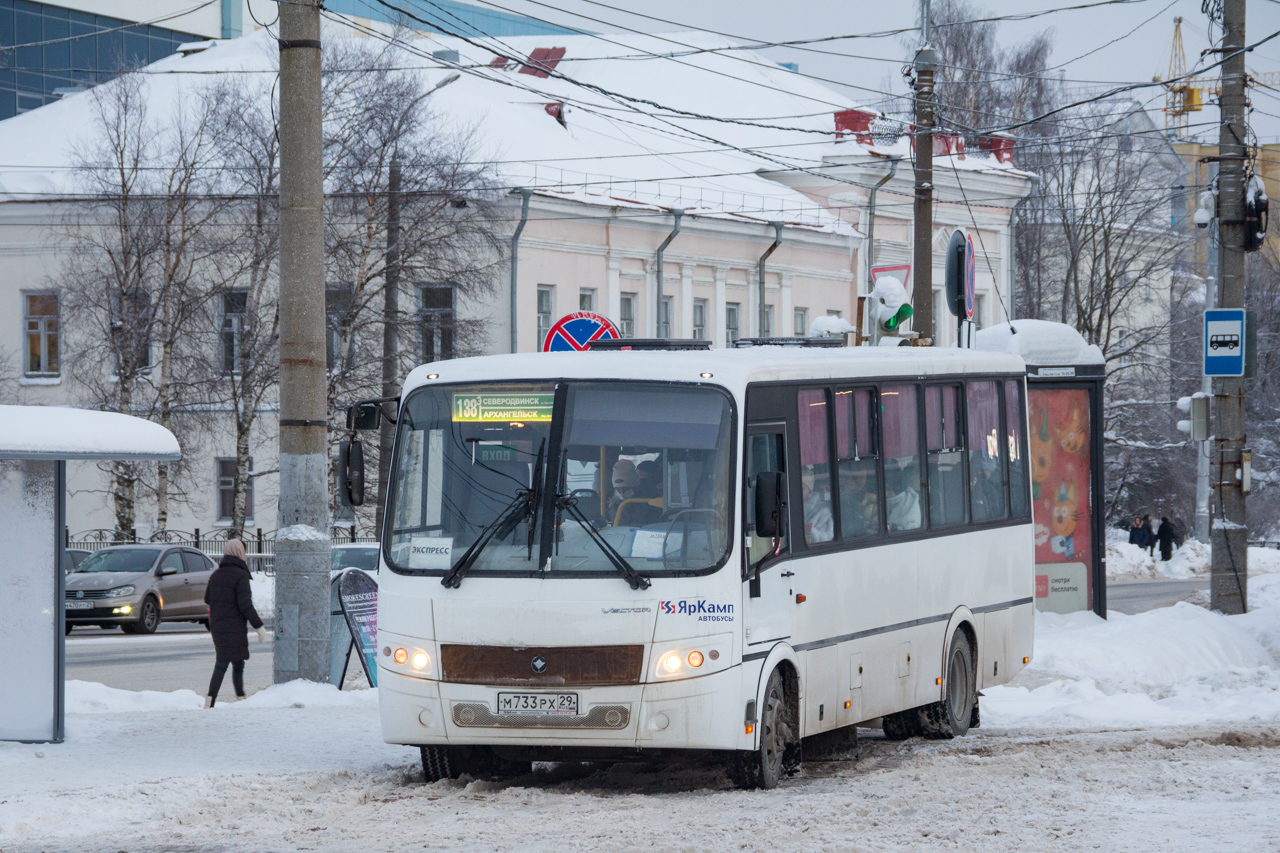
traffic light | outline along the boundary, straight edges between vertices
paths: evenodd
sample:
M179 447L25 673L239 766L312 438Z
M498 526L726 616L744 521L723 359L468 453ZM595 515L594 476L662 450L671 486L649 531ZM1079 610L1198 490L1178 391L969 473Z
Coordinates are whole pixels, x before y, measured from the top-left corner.
M1177 403L1178 409L1183 412L1190 413L1190 419L1177 421L1177 430L1188 433L1192 441L1207 441L1210 436L1210 408L1209 397L1200 392L1194 395L1180 398Z

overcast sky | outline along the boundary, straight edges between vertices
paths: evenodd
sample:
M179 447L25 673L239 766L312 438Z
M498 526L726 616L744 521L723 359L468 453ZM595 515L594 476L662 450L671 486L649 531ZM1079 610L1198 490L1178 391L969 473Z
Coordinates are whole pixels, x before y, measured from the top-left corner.
M754 40L776 41L871 32L915 26L919 4L911 0L647 0L642 5L630 0L543 0L493 0L492 5L475 0L476 4L497 6L564 25L596 32L619 31L628 28L646 32L668 32L681 29L705 29ZM1200 52L1209 46L1207 19L1198 0L1134 0L1120 4L1049 14L1034 19L999 23L1001 45L1008 46L1046 29L1054 36L1053 66L1061 66L1070 87L1093 90L1120 83L1149 82L1155 74L1168 75L1174 16L1181 16L1188 71L1201 62ZM887 88L896 93L905 90L899 70L915 46L904 44L904 36L840 40L813 46L823 51L781 48L768 51L776 60L799 63L801 72L848 84L842 91L855 103L875 103ZM1280 88L1272 92L1259 86L1253 90L1253 126L1260 141L1280 141ZM1250 0L1245 38L1249 44L1280 30L1280 1ZM1080 5L1097 0L990 0L974 4L994 16ZM1280 71L1280 41L1279 37L1250 54L1247 65L1252 72ZM1152 88L1134 92L1134 97L1148 103L1157 124L1163 124L1164 90ZM1217 110L1211 107L1191 117L1194 131L1208 129L1211 141L1216 139ZM626 6L669 23L652 20L622 10Z

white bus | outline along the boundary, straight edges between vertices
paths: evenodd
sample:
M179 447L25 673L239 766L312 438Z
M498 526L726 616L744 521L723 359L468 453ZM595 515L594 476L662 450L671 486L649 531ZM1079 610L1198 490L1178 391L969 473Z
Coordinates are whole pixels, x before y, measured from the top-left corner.
M965 350L762 346L718 351L636 351L494 356L435 363L413 370L403 387L383 532L378 615L378 678L383 735L388 743L420 746L426 779L518 769L535 760L605 759L653 750L721 750L740 786L769 788L798 765L806 738L877 721L889 738L959 736L978 722L976 693L1014 677L1032 655L1034 575L1024 365L1017 356Z

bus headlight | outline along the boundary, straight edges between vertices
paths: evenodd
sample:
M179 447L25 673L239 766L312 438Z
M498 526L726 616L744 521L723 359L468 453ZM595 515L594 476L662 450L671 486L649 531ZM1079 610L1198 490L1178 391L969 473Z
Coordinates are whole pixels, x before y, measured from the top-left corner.
M403 665L408 659L408 652L402 648L397 648L392 656L395 663Z
M427 666L429 658L426 653L420 651L413 654L412 659L412 665L417 669L423 669Z
M731 634L718 634L681 641L655 644L650 662L650 678L663 681L708 675L722 670L730 664L730 655L733 639Z
M663 661L663 665L667 672L674 673L679 671L682 665L680 654L676 651L667 655Z

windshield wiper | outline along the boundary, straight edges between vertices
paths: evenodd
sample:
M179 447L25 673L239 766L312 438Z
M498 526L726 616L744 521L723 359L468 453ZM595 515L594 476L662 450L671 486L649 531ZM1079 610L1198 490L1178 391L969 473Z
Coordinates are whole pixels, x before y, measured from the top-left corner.
M558 494L556 504L558 508L565 511L586 531L588 535L600 548L610 562L629 584L633 590L648 589L651 585L650 579L639 572L606 540L600 534L576 505L576 499L570 495Z
M527 560L532 558L533 531L536 525L540 481L545 443L544 438L534 467L535 475L531 489L519 490L515 497L480 534L475 541L451 567L441 581L446 588L458 588L464 575L478 558L483 549L495 538L502 540L511 534L519 523L529 518L528 553Z

